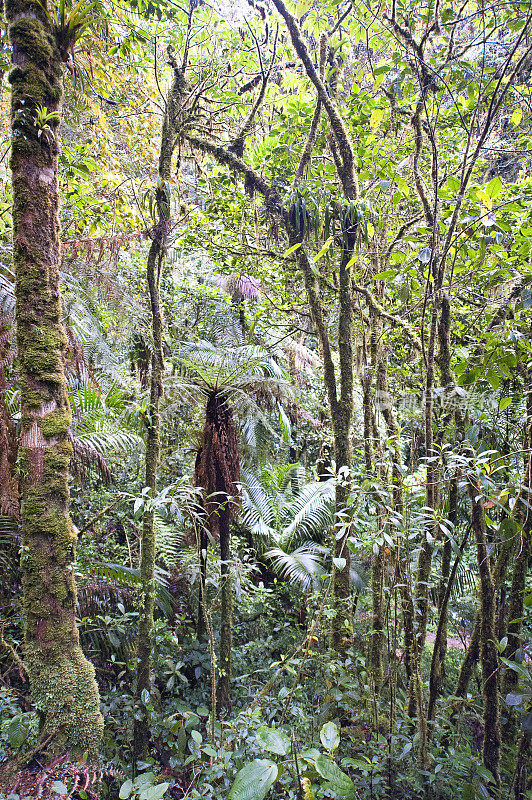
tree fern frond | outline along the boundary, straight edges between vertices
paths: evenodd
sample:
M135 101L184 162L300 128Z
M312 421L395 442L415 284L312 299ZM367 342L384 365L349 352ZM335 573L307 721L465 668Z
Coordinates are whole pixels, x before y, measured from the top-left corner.
M81 430L76 430L75 437L81 444L93 449L102 456L107 457L114 455L124 454L134 451L141 452L144 446L144 442L140 436L128 430L116 430L112 424L95 431L85 432Z
M242 486L242 504L241 513L243 522L249 529L253 536L266 541L275 541L277 537L277 532L273 526L275 522L275 515L274 508L276 498L261 481L249 471L244 471L244 482Z
M304 537L314 538L322 533L332 524L334 516L334 480L331 479L327 481L311 483L304 486L289 505L284 509L282 538L283 546L292 546Z
M171 525L166 522L157 512L154 516L154 526L157 556L168 570L174 569L179 560L179 556L181 552L186 545L184 531L175 524Z
M118 588L133 590L142 587L139 569L115 563L101 562L95 562L90 564L78 565L78 584L80 597L89 585L93 591L97 590L97 583L95 588L94 580L97 579L101 584L101 591ZM172 612L173 598L167 587L168 581L168 572L156 566L155 573L156 603L163 614L170 616Z
M70 439L73 451L73 456L71 460L71 471L74 477L80 480L84 480L91 469L95 469L103 481L108 484L112 482L112 475L108 464L102 453L95 448L89 440L82 441L71 434Z
M307 591L319 585L323 571L323 565L321 549L313 542L307 542L292 552L287 552L279 547L272 548L265 553L265 558L271 561L272 568L284 579L290 582L299 584L303 590Z

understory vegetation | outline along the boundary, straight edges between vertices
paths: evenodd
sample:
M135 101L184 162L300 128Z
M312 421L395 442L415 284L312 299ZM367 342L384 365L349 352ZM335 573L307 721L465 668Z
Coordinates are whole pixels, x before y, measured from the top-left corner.
M532 678L532 6L529 2L469 0L340 0L116 0L4 0L0 41L0 799L87 800L325 800L531 800Z

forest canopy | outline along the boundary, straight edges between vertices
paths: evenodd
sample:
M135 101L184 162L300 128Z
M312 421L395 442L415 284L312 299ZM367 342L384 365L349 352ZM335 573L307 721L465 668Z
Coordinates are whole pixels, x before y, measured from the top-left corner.
M530 800L532 717L532 6L529 2L469 0L239 0L4 0L0 29L0 631L0 799L143 800L386 800Z

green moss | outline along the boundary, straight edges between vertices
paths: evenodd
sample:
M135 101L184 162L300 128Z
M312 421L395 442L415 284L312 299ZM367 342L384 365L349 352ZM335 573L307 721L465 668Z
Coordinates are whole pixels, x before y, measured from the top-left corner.
M48 399L48 395L35 389L29 388L28 382L26 378L22 378L21 381L21 394L24 399L24 405L27 410L38 410ZM25 420L31 424L30 420L32 421L34 417L27 417L23 416L22 420L23 428L26 429L25 424Z
M62 348L62 339L54 332L40 328L35 330L31 343L27 347L23 355L24 366L27 372L42 375L43 373L54 374L61 372L62 362L61 356Z
M69 750L85 751L96 756L103 733L103 719L98 710L99 698L96 690L94 668L84 657L79 646L67 647L59 659L55 657L49 664L44 661L41 647L26 646L25 661L31 681L35 706L40 711L43 737L57 730L53 744L55 751L62 752Z
M31 12L37 15L43 15L43 8L47 7L47 3L44 1L42 5L36 0L4 0L4 8L6 17L8 20L17 15Z
M10 36L13 41L17 41L20 45L29 62L29 66L25 71L25 77L30 73L37 73L36 67L44 70L49 69L50 62L54 60L54 40L50 32L47 31L40 21L32 17L22 16L10 26Z
M62 411L58 410L47 414L40 420L40 427L43 435L46 439L50 439L66 435L68 431L71 421L71 415L69 411Z
M38 136L35 109L44 107L51 111L60 110L62 63L53 31L38 0L6 0L5 7L15 63L9 77L12 88L12 148L14 259L16 275L16 314L23 431L29 430L36 421L48 446L20 447L21 484L23 491L21 510L23 541L21 560L25 625L25 656L33 701L40 715L43 735L51 735L47 755L76 750L96 755L104 731L93 667L82 655L76 624L76 591L73 571L76 537L69 515L68 468L72 450L67 433L71 421L64 375L63 355L66 341L62 326L58 277L59 239L58 235L57 140ZM55 410L41 417L37 412L47 405Z

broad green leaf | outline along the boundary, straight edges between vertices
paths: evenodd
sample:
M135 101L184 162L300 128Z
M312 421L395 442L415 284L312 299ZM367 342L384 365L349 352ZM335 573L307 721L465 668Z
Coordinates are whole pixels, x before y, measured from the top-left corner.
M289 752L290 746L290 738L284 731L264 726L258 729L256 736L257 739L264 749L275 754L283 756Z
M502 182L500 178L496 176L484 187L487 195L491 199L493 199L499 195L502 189Z
M57 780L52 783L52 790L57 794L64 796L68 794L68 787L61 781Z
M237 774L229 793L229 800L263 800L269 790L277 778L278 772L278 768L276 764L269 760L256 759L245 765Z
M450 190L455 193L459 191L461 184L460 180L452 176L451 176L447 178L446 183Z
M517 126L519 125L522 119L523 115L522 109L520 108L516 108L512 114L511 116L511 120L514 125Z
M383 119L384 115L384 111L381 109L374 109L370 117L370 126L372 130L376 130L380 125Z
M332 759L322 754L316 760L316 769L321 776L328 782L327 788L332 790L336 795L342 798L355 798L356 794L353 781L342 771Z
M395 181L399 189L403 194L408 196L410 193L410 189L407 183L404 179L400 177L395 177Z
M507 694L505 699L507 705L512 706L517 706L522 704L524 698L524 694L511 693Z
M120 800L127 800L131 793L133 787L133 783L131 779L127 779L121 786L119 792L119 796Z
M390 277L395 277L396 273L396 271L392 269L389 269L375 275L374 278L376 280L381 280L386 279Z
M316 748L311 748L301 752L299 755L299 758L313 764L315 763L320 754L319 750Z
M344 569L347 563L345 558L340 557L336 557L332 559L333 563L334 566L340 571ZM328 725L334 724L332 723L325 723ZM322 729L322 735L323 733L323 727ZM323 742L323 737L322 739L322 744ZM324 746L326 746L325 743Z
M332 751L336 749L340 742L340 736L338 728L333 722L327 722L322 727L320 733L320 738L323 745L327 750ZM346 558L336 558L332 561L338 569L343 569L346 564ZM341 566L335 562L344 562Z
M139 794L139 800L160 800L164 796L170 785L168 782L166 782L151 786L144 790Z

